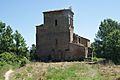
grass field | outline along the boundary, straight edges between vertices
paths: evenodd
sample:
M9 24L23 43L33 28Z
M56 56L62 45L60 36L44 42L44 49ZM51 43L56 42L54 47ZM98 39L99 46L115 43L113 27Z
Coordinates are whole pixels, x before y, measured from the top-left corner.
M34 62L30 63L23 67L14 69L13 68L14 72L15 73L11 74L11 80L120 80L117 78L120 78L120 65L108 65L92 64L87 64L83 62L65 62L51 63L47 63L35 62L33 63ZM4 67L4 69L0 69L0 78L3 78L1 79L0 80L4 80L3 77L4 74L6 70L10 70L6 68L8 67Z

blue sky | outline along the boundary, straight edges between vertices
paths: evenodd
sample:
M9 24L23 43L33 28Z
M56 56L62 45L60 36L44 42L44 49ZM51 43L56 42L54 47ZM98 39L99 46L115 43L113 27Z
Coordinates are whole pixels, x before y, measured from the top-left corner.
M120 0L1 0L0 3L0 20L6 23L6 24L11 26L13 30L17 30L22 34L25 39L28 46L31 46L31 44L35 43L35 36L36 30L35 26L43 23L43 17L42 12L49 10L53 10L60 9L69 8L69 6L72 6L72 9L74 13L74 29L75 33L79 34L79 35L87 38L91 40L91 42L93 42L95 37L95 34L98 30L99 25L101 21L107 18L111 18L115 20L120 21Z

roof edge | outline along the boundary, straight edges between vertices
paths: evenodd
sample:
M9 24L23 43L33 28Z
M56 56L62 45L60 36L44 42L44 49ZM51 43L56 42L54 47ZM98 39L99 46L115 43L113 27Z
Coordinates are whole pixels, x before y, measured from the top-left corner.
M74 15L73 11L70 9L60 9L58 10L52 10L43 12L43 14L48 13L56 12L65 11L69 11Z

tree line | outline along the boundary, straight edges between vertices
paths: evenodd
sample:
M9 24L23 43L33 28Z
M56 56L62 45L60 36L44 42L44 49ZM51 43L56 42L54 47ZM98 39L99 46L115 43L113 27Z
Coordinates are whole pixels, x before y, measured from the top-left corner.
M0 23L0 65L9 64L20 64L18 65L23 66L25 64L29 61L33 59L34 58L33 55L34 57L33 53L35 52L35 45L33 44L30 50L29 50L25 41L23 37L17 30L16 30L14 33L12 29L8 24L8 27L5 23L1 22Z
M105 58L107 60L111 60L116 64L120 64L120 23L114 20L110 19L104 19L100 24L99 29L96 35L95 40L92 44L91 46L92 46L95 57L96 56L99 58Z

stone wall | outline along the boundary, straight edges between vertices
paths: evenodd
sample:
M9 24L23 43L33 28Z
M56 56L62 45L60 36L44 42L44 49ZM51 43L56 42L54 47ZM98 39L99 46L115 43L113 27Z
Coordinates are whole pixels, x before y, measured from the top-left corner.
M79 60L84 58L87 57L88 53L88 44L90 41L88 39L81 37L78 35L74 33L73 18L74 13L69 9L65 9L61 10L51 11L43 12L44 16L44 23L41 25L36 26L36 46L37 50L36 51L36 55L38 56L39 60L44 61L56 61L73 60Z
M65 53L65 60L80 60L85 58L85 53L84 55L85 51L85 48L82 46L71 43L69 43L69 51Z
M84 45L86 47L90 47L90 40L87 39L83 37L80 37L80 43Z

